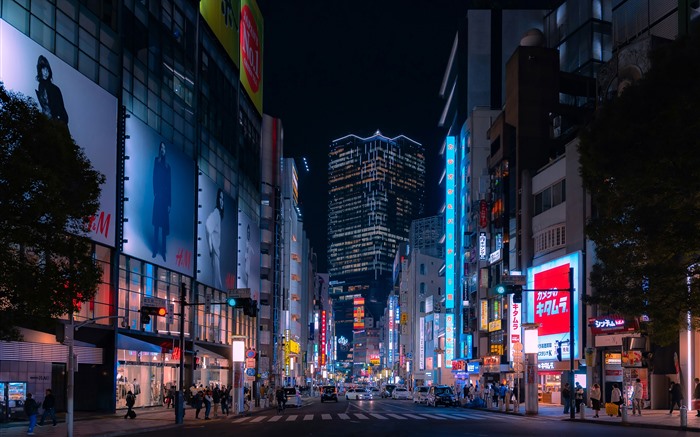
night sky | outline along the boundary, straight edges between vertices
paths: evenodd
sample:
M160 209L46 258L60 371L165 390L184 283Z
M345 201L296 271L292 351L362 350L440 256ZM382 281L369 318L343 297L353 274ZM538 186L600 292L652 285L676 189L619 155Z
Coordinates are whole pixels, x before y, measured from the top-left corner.
M319 260L319 271L325 272L327 267L327 153L331 141L351 133L366 138L379 129L385 136L394 137L402 134L422 144L426 148L427 163L425 216L436 214L442 203L438 182L442 167L438 153L446 132L437 126L444 102L438 95L460 17L467 13L463 2L456 0L434 0L421 2L410 0L349 1L345 0L258 0L264 19L264 112L283 121L285 157L307 157L311 171L305 175L300 165L300 195L304 226Z

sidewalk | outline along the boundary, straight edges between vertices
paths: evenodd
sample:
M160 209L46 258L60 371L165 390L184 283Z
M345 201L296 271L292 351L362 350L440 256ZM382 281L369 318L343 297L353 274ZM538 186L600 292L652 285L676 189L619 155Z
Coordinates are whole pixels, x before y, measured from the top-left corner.
M167 409L163 407L134 408L137 415L136 419L124 419L125 410L121 410L114 414L76 412L74 418L73 431L74 437L85 437L89 436L112 437L130 435L135 433L166 429L176 429L184 427L175 423L175 414L174 409ZM65 420L65 413L57 413L58 424L54 428L49 420L43 427L36 426L33 433L38 436L65 436L67 432ZM19 421L0 424L0 437L12 437L27 436L28 421ZM189 424L202 421L194 418L194 409L186 407L185 412L184 424ZM250 412L244 415L254 414L267 409L262 407L252 407ZM212 420L224 420L225 416L220 415L217 419L211 416ZM204 411L200 411L200 417L204 418ZM229 414L228 419L233 418L236 414ZM303 405L307 405L310 401L304 400ZM42 419L40 414L38 420Z
M547 404L540 404L538 408L538 416L544 416L550 418L556 418L577 422L595 423L603 425L614 426L626 426L644 428L679 430L684 430L694 432L700 432L700 417L696 417L697 411L688 411L686 428L681 427L679 410L674 411L672 415L668 415L668 410L643 410L642 416L632 416L630 411L627 418L627 423L622 423L621 417L611 417L603 414L606 412L602 409L597 419L593 417L594 411L586 407L584 414L584 419L581 419L579 414L575 414L575 418L572 420L569 414L563 415L563 406ZM521 404L518 414L512 411L506 412L494 408L486 409L481 409L481 411L487 411L499 414L508 414L525 416L525 412L524 405Z

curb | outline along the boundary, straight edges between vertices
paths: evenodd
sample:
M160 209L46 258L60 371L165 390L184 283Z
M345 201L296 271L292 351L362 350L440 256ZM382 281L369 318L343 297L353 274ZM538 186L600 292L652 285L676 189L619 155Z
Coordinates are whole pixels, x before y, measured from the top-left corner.
M700 432L700 427L685 427L659 424L647 423L617 422L599 421L587 419L573 419L567 418L566 421L574 422L589 423L601 425L634 428L642 428L659 429L681 431Z

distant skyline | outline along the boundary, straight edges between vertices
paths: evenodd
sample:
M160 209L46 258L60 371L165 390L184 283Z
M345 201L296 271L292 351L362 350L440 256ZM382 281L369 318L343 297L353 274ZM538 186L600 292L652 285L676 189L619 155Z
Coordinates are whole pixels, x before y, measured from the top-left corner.
M466 11L465 3L457 0L438 0L431 2L409 2L398 0L383 0L362 8L360 3L341 0L328 2L320 0L289 1L259 0L264 17L264 51L263 78L265 84L264 113L281 119L284 129L284 149L286 157L307 158L310 171L307 175L300 164L300 199L305 229L319 260L319 271L327 272L327 167L329 146L333 140L351 134L367 138L378 130L389 138L404 135L422 144L426 151L426 199L425 216L436 214L443 201L438 185L442 165L438 154L446 133L437 126L444 104L439 92L460 18Z

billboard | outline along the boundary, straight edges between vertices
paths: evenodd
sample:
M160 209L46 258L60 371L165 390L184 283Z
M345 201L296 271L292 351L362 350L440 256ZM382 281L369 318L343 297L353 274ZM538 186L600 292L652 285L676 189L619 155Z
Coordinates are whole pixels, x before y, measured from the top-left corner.
M88 234L92 240L113 247L115 243L116 218L116 200L117 126L117 99L85 76L4 21L0 20L0 79L8 90L18 92L30 98L42 112L51 118L66 124L76 144L82 148L93 167L107 178L101 188L100 207L95 217L91 218L90 227Z
M200 174L198 178L199 182L197 245L197 281L220 290L227 290L236 288L237 216L236 204L232 198L227 195L208 177Z
M263 62L263 18L259 8L255 0L241 0L240 29L240 80L243 86L258 112L262 115L263 93L262 60Z
M251 296L255 301L259 301L260 291L260 232L259 228L251 218L239 210L238 213L238 242L237 246L238 254L238 263L237 288L250 288Z
M574 358L580 358L578 339L580 338L580 305L579 298L581 262L580 251L565 256L527 270L527 289L536 290L527 298L527 319L529 323L539 323L538 336L538 361L556 360L556 352L557 342L570 340L570 312L573 306L574 316L574 339L577 341L572 349L570 343L562 346L562 360L569 360L569 350L574 349ZM573 268L573 284L574 290L570 295L569 291L558 291L569 289L569 268Z
M155 131L131 114L126 121L126 148L124 194L124 228L123 251L128 254L141 259L190 276L193 274L194 230L192 224L194 220L195 184L195 170L194 161L167 142Z
M353 303L353 330L357 331L365 329L364 320L364 310L365 298L354 298Z
M238 69L240 60L239 49L239 0L199 0L200 13L235 65Z

